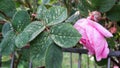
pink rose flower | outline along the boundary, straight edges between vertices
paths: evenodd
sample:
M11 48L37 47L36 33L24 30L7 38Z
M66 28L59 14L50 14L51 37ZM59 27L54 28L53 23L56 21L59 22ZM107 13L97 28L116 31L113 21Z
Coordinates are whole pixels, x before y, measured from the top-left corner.
M118 66L114 66L113 68L120 68Z
M96 60L99 61L103 58L107 58L108 54L109 54L109 50L107 42L105 38L105 37L108 38L113 36L111 33L102 26L96 22L91 20L90 20L89 16L88 18L84 18L77 21L74 25L74 26L79 32L82 36L82 37L79 42L82 44L88 49L89 53L89 54L94 55L96 56Z
M108 30L113 34L117 32L117 28L115 27L112 27Z

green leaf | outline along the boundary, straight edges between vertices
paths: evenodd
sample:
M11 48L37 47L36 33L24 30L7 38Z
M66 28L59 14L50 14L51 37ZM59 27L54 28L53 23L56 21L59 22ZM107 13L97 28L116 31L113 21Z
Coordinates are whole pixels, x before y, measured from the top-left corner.
M34 59L41 61L44 57L47 49L52 42L53 42L49 36L49 33L45 32L44 32L38 36L31 42L29 43L31 44L30 47L30 55L32 60L36 60Z
M18 33L22 32L25 27L30 23L30 17L28 13L27 12L27 11L22 10L17 12L16 12L14 16L13 17L12 21L12 25L15 30L16 32L17 30L17 34Z
M115 0L90 0L87 2L91 4L90 5L95 9L93 10L97 10L101 12L106 12L110 10L114 5L115 4Z
M31 41L42 32L45 28L45 27L42 22L37 21L30 23L23 31L23 32L19 34L16 38L15 43L18 48L24 47L27 43Z
M31 67L35 68L39 68L37 67L42 68L44 68L41 66L45 66L45 58L41 59L43 60L38 60L36 59L32 60L32 64L33 66Z
M6 13L3 15L10 17L12 17L14 14L16 10L15 5L13 1L14 0L0 0L0 10L2 13Z
M58 0L50 0L50 4L54 4L58 2Z
M50 1L51 0L42 0L42 4L48 4Z
M2 62L6 62L10 60L12 58L9 56L2 56Z
M89 14L88 10L92 10L91 6L88 2L87 0L78 0L80 1L78 5L78 9L80 10L80 14L83 16L88 16L88 12Z
M6 62L2 62L2 67L5 68L10 68L11 60L10 60Z
M10 23L5 23L2 28L2 36L5 37L7 33L8 32L13 29L12 28L12 27Z
M83 13L83 16L88 16L89 11L97 11L95 10L102 12L106 12L110 10L115 4L115 0L80 0L80 2L78 6L78 7L80 11L82 15Z
M16 37L15 33L11 30L12 31L7 32L6 36L4 37L0 45L0 51L2 54L3 55L9 55L14 51L15 43L15 37Z
M80 39L81 36L75 28L71 25L67 23L63 24L60 24L55 26L51 28L51 37L54 41L55 43L61 47L63 47L68 48L66 47L71 47L75 46Z
M20 60L18 65L17 68L29 68L29 62L23 61Z
M55 43L51 44L47 50L45 60L46 68L62 68L62 60L63 58L62 49L55 44L53 44Z
M120 21L120 5L115 5L111 10L106 13L107 17L108 18L113 21Z
M115 48L115 41L114 40L116 39L112 38L107 38L107 43L108 41L109 48Z
M43 17L45 13L47 10L47 9L44 5L40 5L42 6L39 6L37 10L37 14L36 18L41 19L43 19Z
M26 46L25 48L23 48L17 53L22 56L19 56L20 58L19 60L24 61L26 62L30 60L30 49L29 46ZM28 48L27 47L28 47Z
M29 63L30 59L30 50L29 46L25 46L27 47L20 49L21 50L17 51L17 55L16 56L19 61L18 68L22 68L20 67L24 68L28 68Z
M52 7L46 12L44 17L46 25L49 26L54 25L60 23L66 19L67 17L67 9L63 7L57 6L56 7Z

